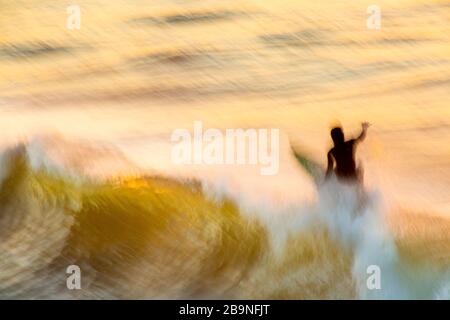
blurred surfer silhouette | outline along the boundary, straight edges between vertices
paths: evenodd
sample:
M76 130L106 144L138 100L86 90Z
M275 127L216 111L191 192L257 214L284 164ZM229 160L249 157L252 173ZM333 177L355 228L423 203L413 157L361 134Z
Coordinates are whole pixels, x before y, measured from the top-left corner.
M341 127L336 127L331 130L331 136L334 143L334 147L330 149L327 155L328 163L325 179L331 177L333 170L340 181L362 183L363 177L362 167L356 168L355 156L356 146L365 139L367 130L370 125L368 122L362 122L362 132L356 139L352 139L345 141L343 131Z

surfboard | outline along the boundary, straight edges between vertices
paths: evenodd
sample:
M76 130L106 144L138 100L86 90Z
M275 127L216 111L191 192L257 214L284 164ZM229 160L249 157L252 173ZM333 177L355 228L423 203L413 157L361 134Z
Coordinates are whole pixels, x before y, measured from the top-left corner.
M320 164L316 161L312 159L308 156L306 152L301 151L300 148L291 145L291 149L298 163L305 171L308 175L312 177L316 185L323 181L325 173L325 168Z

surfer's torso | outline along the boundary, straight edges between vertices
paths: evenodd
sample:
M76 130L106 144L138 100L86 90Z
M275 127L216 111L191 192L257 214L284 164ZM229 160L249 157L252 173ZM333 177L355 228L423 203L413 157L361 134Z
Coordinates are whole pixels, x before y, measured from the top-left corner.
M356 140L352 139L332 148L330 152L335 161L335 173L338 178L351 179L358 179L358 172L354 158L355 148L355 141Z

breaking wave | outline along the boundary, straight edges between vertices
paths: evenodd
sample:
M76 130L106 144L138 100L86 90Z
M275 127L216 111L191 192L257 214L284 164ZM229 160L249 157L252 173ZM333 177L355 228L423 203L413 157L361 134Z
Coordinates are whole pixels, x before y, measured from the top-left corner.
M317 188L318 199L313 203L302 203L288 208L267 210L247 209L234 196L221 193L199 180L184 180L140 173L118 151L97 147L84 147L85 154L58 160L42 140L20 144L3 151L1 156L0 189L0 298L67 298L72 299L195 298L288 299L448 299L450 287L450 222L447 218L405 210L388 213L377 190L364 191L332 181ZM82 271L81 290L68 290L66 286L68 265L78 265ZM102 177L86 174L91 165L87 154L100 160L109 172L114 166L116 174ZM378 271L380 276L378 285L372 276ZM61 149L81 150L62 144ZM115 164L108 164L108 157L116 159Z

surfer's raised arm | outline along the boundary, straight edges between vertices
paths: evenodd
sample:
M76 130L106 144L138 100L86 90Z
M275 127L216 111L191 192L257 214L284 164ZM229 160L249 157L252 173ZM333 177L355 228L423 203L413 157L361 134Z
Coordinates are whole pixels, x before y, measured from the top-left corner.
M360 135L355 139L355 142L361 142L365 139L368 127L370 126L370 123L366 122L364 122L360 125L362 126L362 131Z

